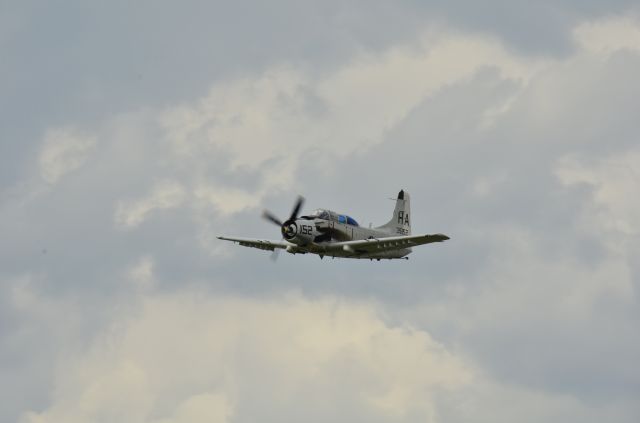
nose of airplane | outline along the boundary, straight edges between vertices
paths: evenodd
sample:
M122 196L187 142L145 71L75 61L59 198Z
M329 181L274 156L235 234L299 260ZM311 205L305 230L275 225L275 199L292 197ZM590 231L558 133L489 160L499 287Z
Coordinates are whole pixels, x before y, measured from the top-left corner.
M293 238L296 235L297 231L297 226L295 222L291 222L289 223L285 223L282 227L282 234L284 238L289 239Z

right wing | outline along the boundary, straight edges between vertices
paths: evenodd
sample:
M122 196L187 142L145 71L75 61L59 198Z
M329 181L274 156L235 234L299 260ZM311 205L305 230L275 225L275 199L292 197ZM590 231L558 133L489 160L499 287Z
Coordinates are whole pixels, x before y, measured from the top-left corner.
M284 241L276 241L256 239L244 238L235 238L229 237L219 236L216 238L223 240L231 241L237 243L242 246L256 248L264 250L274 251L275 248L285 249L288 247L294 245Z
M381 238L371 238L367 239L332 243L327 245L327 250L342 250L355 253L370 253L388 251L411 247L436 242L441 242L451 239L443 234L425 234L423 235L400 236Z

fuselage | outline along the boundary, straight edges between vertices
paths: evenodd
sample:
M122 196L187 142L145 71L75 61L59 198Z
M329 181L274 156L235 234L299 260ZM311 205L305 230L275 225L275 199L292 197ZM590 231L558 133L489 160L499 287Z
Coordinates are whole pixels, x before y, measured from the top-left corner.
M403 235L409 235L409 233L400 232L396 229L380 228L366 228L359 226L357 222L349 216L326 210L319 210L310 215L301 217L287 226L283 231L284 238L294 245L286 250L292 253L312 253L337 257L344 257L370 259L375 258L400 258L406 256L413 251L409 248L400 248L390 251L384 251L375 253L357 254L353 251L343 250L327 249L332 243L339 242L369 239L381 239Z
M266 250L284 249L291 254L317 254L321 259L325 256L375 260L407 258L412 251L411 247L449 240L448 236L441 233L412 235L411 230L411 214L409 194L402 189L398 194L391 219L381 226L364 228L359 225L356 220L349 216L324 209L319 209L308 215L298 216L304 200L300 196L296 202L288 219L283 221L266 209L263 213L263 217L280 228L283 240L279 241L262 239L219 236L219 239L235 242L243 246Z

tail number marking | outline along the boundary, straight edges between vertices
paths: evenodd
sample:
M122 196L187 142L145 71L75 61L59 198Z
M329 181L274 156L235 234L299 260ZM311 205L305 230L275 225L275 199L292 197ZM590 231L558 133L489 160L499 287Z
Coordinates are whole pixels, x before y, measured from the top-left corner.
M410 223L409 217L409 213L405 214L405 212L401 210L401 211L398 212L398 224L405 225L407 225L407 227Z

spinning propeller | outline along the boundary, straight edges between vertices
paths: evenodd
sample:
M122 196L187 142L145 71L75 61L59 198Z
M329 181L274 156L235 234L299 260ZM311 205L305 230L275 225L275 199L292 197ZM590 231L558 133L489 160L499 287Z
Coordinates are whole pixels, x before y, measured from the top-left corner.
M304 203L304 198L299 195L288 219L283 222L276 216L268 210L264 210L262 214L263 218L280 227L282 235L284 239L291 239L296 235L297 227L295 224L299 213ZM271 259L276 259L279 251L279 249L275 249Z

